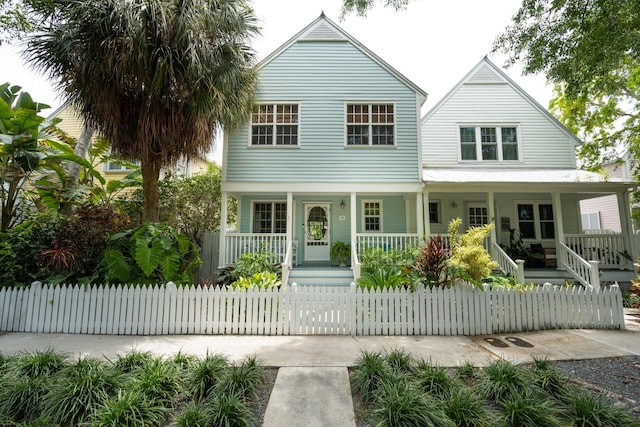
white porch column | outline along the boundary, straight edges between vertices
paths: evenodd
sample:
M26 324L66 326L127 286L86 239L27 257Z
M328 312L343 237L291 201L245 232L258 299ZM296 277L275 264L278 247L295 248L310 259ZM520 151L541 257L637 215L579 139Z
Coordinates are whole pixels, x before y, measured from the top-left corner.
M426 240L429 240L429 238L431 234L431 229L430 225L429 212L427 208L426 218L423 213L424 236ZM428 207L429 205L429 193L430 192L426 191L423 194L422 199L422 203L423 205Z
M487 208L488 218L489 222L493 224L493 227L490 233L489 252L490 256L495 259L494 243L497 243L497 236L496 227L497 227L495 215L494 196L494 192L487 192Z
M420 239L424 239L425 235L424 224L425 226L424 208L423 193L416 193L416 213L417 229L417 233Z
M632 258L632 262L637 261L638 252L639 248L635 247L636 239L633 238L633 229L630 214L630 209L629 192L615 194L617 198L619 215L625 250L628 249Z
M287 212L286 235L286 243L288 247L289 242L292 242L293 238L293 197L292 192L287 192Z
M357 224L357 207L356 192L352 192L350 195L350 218L351 238L351 242L355 243L357 244L356 240Z
M226 265L226 235L228 216L227 218L228 200L228 192L221 192L221 202L220 225L220 242L219 246L218 267L222 267Z
M558 243L565 243L565 236L563 222L561 202L561 194L557 192L552 194L553 198L553 212L555 220L556 230L556 246L558 246Z

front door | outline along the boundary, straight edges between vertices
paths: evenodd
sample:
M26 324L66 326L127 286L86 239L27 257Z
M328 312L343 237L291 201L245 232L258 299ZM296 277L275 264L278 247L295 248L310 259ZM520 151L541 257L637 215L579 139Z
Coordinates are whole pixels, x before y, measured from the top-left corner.
M305 204L305 222L304 226L305 234L305 250L304 255L305 261L330 261L330 220L330 204L316 203Z

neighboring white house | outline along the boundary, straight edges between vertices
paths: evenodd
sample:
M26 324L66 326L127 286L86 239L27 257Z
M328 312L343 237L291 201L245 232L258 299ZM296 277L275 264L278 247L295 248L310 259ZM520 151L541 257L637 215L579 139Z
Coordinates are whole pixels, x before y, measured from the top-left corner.
M621 233L622 229L618 203L617 199L615 195L607 195L579 201L580 207L583 231L588 232L614 232ZM633 181L631 160L628 152L621 156L616 160L609 162L603 165L606 174L610 177ZM630 209L634 207L629 206Z

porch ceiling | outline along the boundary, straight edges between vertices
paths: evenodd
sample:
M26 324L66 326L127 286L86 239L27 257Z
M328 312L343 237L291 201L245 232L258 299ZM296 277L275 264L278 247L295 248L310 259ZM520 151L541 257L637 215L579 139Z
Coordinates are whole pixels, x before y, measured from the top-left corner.
M450 168L446 169L423 169L423 177L426 187L445 187L449 189L460 186L463 191L471 186L485 187L491 185L493 190L506 189L512 190L514 186L520 191L534 191L538 192L543 188L550 191L599 192L624 191L638 184L632 181L627 181L617 178L608 178L598 173L574 169L478 169L474 170ZM458 184L464 184L463 188Z

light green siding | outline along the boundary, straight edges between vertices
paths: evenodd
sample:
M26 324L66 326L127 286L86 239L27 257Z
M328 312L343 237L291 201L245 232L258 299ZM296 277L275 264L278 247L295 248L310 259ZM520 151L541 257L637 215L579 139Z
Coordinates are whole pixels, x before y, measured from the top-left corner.
M417 113L417 93L347 41L298 41L266 64L260 71L259 102L299 103L299 145L295 147L249 147L250 124L246 124L229 134L227 147L226 182L418 182ZM345 147L345 104L349 102L395 103L396 147Z

